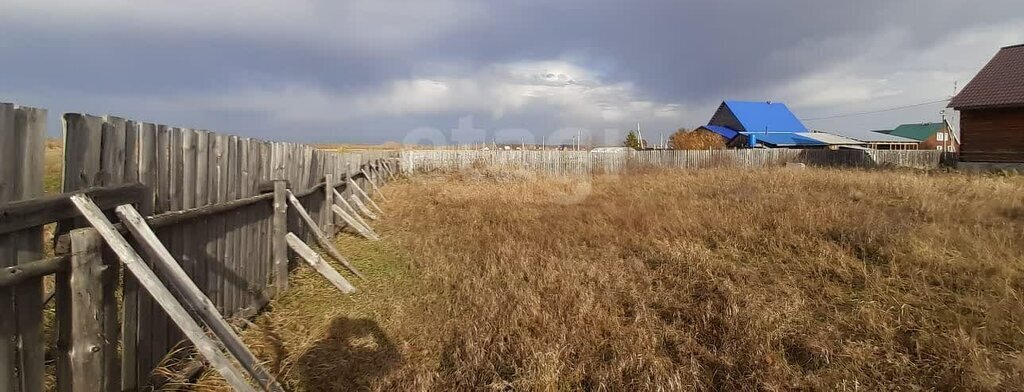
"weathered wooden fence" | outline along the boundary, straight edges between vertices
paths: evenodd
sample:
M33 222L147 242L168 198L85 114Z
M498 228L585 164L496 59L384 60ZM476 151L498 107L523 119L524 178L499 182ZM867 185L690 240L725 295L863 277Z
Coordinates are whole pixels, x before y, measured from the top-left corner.
M287 248L283 241L285 231L308 237L308 230L295 214L287 214L287 230L275 233L275 205L285 206L283 196L273 193L273 182L284 182L306 208L318 226L332 234L340 229L328 204L335 190L348 197L354 193L348 184L349 179L366 188L368 176L377 176L381 165L395 154L387 152L343 153L325 151L299 144L271 142L104 116L65 113L63 192L87 191L103 209L130 202L147 215L158 237L195 283L225 317L251 316L287 284L280 268L287 265ZM140 390L163 381L152 372L184 341L181 332L149 295L139 288L131 274L121 272L116 257L103 247L101 268L81 270L68 266L92 249L76 249L75 237L63 235L87 226L63 198L41 198L46 121L46 111L0 103L0 237L0 267L4 267L0 295L0 391L42 391L47 352L54 357L57 390L88 390L100 384L102 390ZM43 334L43 275L55 273L56 343L47 346ZM43 225L59 221L56 233L56 257L43 258ZM83 301L101 302L94 308L81 308ZM84 322L91 329L75 328Z
M941 152L936 151L826 150L772 149L738 149L734 150L678 150L607 152L543 151L421 150L401 151L401 166L407 173L474 169L489 170L527 170L559 175L572 175L602 173L619 173L646 167L679 168L744 167L772 167L796 162L819 166L878 167L885 166L910 167L924 169L937 168L940 162Z

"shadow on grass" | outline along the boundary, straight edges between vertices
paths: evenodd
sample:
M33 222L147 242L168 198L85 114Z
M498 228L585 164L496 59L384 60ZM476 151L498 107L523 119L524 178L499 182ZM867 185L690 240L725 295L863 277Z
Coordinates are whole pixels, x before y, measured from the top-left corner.
M376 323L368 319L354 319L339 317L333 320L326 336L316 343L317 344L297 361L297 369L300 373L304 386L309 390L363 390L371 388L375 381L397 367L401 359L397 349Z

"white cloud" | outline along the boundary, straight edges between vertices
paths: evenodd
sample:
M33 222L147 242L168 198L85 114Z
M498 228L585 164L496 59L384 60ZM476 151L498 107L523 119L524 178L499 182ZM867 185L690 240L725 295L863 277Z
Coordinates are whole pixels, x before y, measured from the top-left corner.
M799 117L817 117L879 110L928 102L951 97L955 83L962 88L1000 47L1024 41L1024 31L1019 29L1019 22L964 30L925 46L910 42L907 32L895 29L880 32L867 41L856 44L841 40L831 43L845 45L854 53L844 62L820 69L780 84L769 90L771 96L791 104ZM824 129L880 129L917 121L936 121L940 119L939 111L944 105L940 103L890 112L808 122L809 126ZM801 50L807 61L814 61L811 49Z
M488 113L494 118L514 117L535 110L556 113L556 119L550 119L563 125L599 129L634 123L639 120L653 119L667 126L682 125L684 110L679 104L661 103L645 99L630 82L605 83L592 71L567 61L537 61L498 64L473 73L461 75L440 75L391 81L370 90L356 93L336 93L313 85L295 84L250 87L205 97L180 97L169 103L184 110L244 111L265 113L281 123L330 124L356 119L440 114L467 115L475 113Z

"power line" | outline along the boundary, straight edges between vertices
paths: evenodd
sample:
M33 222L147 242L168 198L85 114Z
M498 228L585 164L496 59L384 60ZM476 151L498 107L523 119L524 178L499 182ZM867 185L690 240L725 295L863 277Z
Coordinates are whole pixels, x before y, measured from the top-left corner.
M951 98L946 98L938 100L915 104L870 111L851 113L830 116L811 118L807 118L799 119L802 121L809 121L829 119L847 117L870 114L886 112L911 108L944 102L948 102Z

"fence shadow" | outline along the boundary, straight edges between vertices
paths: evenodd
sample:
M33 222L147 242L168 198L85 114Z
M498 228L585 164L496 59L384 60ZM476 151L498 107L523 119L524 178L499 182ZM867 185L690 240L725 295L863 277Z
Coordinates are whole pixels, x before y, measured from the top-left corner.
M354 319L343 317L336 317L331 323L326 336L319 341L308 352L298 359L296 366L305 387L311 390L369 390L374 382L396 368L401 360L398 350L375 321L367 319Z

